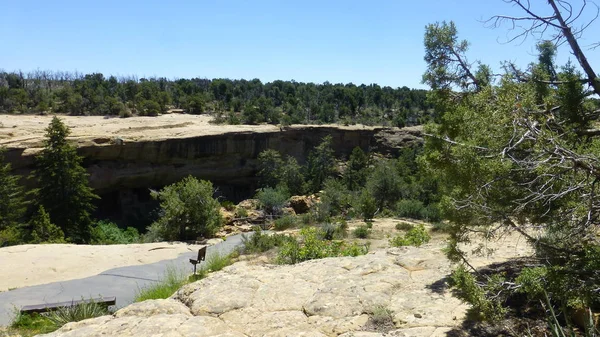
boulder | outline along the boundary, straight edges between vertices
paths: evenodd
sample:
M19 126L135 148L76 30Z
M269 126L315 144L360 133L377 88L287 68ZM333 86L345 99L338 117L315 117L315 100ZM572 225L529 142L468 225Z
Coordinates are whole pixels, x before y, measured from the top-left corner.
M302 214L308 212L313 205L317 202L318 202L315 196L292 196L289 200L290 207L294 210L296 214Z

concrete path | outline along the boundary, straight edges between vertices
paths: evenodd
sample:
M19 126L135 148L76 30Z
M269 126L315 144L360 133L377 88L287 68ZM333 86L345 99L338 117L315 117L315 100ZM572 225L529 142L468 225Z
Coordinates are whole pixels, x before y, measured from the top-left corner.
M98 275L90 277L21 288L0 293L0 326L9 325L13 318L15 309L27 305L61 302L93 297L108 296L116 296L118 308L123 307L133 302L133 298L139 289L156 282L164 275L167 268L172 266L180 270L192 272L193 268L188 259L197 257L197 251L182 254L175 259L166 260L150 264L115 268L105 271ZM207 258L216 253L227 254L233 251L242 241L242 234L227 237L227 240L207 248Z

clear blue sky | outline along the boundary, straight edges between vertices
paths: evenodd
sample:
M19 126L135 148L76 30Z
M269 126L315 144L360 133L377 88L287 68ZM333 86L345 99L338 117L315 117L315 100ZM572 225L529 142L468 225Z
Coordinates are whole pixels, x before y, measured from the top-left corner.
M259 78L264 81L279 79L307 82L332 82L375 83L392 86L425 87L419 83L426 66L423 60L423 33L426 24L444 20L455 20L461 37L471 42L470 61L480 59L496 68L503 59L525 64L533 59L531 44L499 44L496 39L505 37L506 29L488 29L479 21L495 14L514 13L514 9L500 0L330 0L253 0L212 0L158 1L110 0L92 1L80 0L28 1L0 0L0 69L25 71L37 69L78 71L83 73L101 72L107 75L124 75L177 77L234 78ZM589 55L592 62L599 60L597 52ZM589 32L600 32L597 24Z

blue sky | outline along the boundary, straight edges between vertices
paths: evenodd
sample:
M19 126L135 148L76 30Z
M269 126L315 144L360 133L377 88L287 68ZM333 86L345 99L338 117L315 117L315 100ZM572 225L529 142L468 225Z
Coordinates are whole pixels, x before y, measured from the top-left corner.
M352 0L290 1L286 0L222 1L217 0L155 1L114 0L91 1L82 0L28 1L0 0L0 68L7 70L29 70L40 69L77 71L85 73L101 72L107 75L124 75L177 77L234 78L259 78L264 81L280 79L307 82L375 83L392 86L424 87L420 82L425 66L423 59L423 33L426 24L444 20L455 20L461 37L471 42L469 61L480 59L496 68L503 59L525 64L534 59L531 41L521 44L501 44L496 41L506 36L506 29L488 29L479 21L495 14L515 13L514 9L500 0L389 0L356 1ZM592 63L600 59L597 51L588 55ZM563 63L569 56L565 54L558 60ZM595 24L589 32L600 31Z

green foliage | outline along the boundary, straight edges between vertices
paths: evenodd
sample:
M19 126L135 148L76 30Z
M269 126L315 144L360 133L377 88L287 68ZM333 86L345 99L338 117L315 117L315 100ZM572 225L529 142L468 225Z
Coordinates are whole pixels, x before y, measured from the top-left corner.
M24 214L26 209L26 204L24 199L23 188L18 184L19 177L11 174L11 164L4 164L4 149L0 147L0 232L4 231L10 228L14 228L18 225Z
M257 192L256 197L260 202L261 207L269 214L278 215L276 214L281 214L282 209L289 197L288 191L281 188L272 188L268 187L262 189Z
M88 184L88 174L81 164L83 159L77 155L75 147L69 144L67 140L70 130L59 118L54 117L46 131L46 138L44 142L44 148L37 158L37 165L34 175L38 181L39 187L36 193L36 202L48 212L51 222L60 227L67 239L77 243L89 242L91 223L92 225L91 213L94 209L93 201L98 198Z
M236 209L236 205L231 201L227 200L225 200L220 203L222 205L220 206L224 208L228 211L234 211Z
M70 322L78 322L87 319L108 315L111 313L106 307L90 300L90 301L67 307L60 307L43 315L47 318L58 328Z
M296 216L290 215L286 215L274 221L274 229L279 231L284 230L291 228L296 227L298 222Z
M188 283L188 279L186 273L182 270L178 269L171 265L167 267L164 275L158 282L146 287L138 289L134 298L134 302L139 302L154 299L164 299L168 298L172 295L184 285Z
M343 220L342 222L328 223L322 226L322 238L325 240L340 240L347 237L348 224Z
M365 221L368 221L373 219L378 209L376 200L366 188L360 195L357 201L357 208Z
M251 236L243 235L242 240L243 245L242 252L246 254L259 253L265 252L270 250L276 247L280 247L286 242L294 239L290 236L283 234L266 234L261 231L260 227L256 227L254 231Z
M321 195L321 203L327 204L329 208L329 215L339 215L345 212L349 206L351 202L352 196L351 192L347 189L342 180L330 178L324 182L323 192Z
M152 191L152 197L160 201L161 210L159 219L154 222L148 229L150 233L155 239L172 241L196 239L198 237L212 237L222 224L222 218L220 212L220 204L213 196L213 187L211 182L202 180L198 180L190 175L179 182L165 187L160 192Z
M342 241L331 241L323 239L324 235L323 230L313 227L305 227L300 232L300 240L291 240L284 243L279 252L277 259L278 263L283 264L293 264L309 260L330 257L365 255L368 251L368 246L361 246L356 243L348 244Z
M230 254L221 254L217 252L211 254L207 257L205 262L202 266L202 270L207 273L219 271L233 263L233 256Z
M591 224L599 223L598 199L594 197L596 189L596 176L589 174L600 168L596 158L600 157L600 142L596 136L585 131L597 122L597 107L589 95L600 95L600 90L589 74L581 74L573 64L568 63L560 69L554 65L557 49L553 41L538 41L538 59L524 70L508 62L504 74L496 80L482 81L475 76L464 56L468 43L459 41L454 23L440 23L427 26L425 37L427 71L423 79L433 90L429 96L439 115L435 123L427 126L426 150L421 161L428 171L437 176L444 194L439 203L451 233L448 256L455 261L466 258L458 244L469 240L468 232L494 229L496 233L518 231L535 249L535 259L540 262L535 269L524 270L518 278L520 291L541 301L540 289L544 290L562 308L587 308L600 306L597 293L600 277L593 269L599 266L598 231ZM482 291L464 298L483 310L498 311L496 286L490 279L480 279L476 285ZM581 67L584 59L581 50L573 50ZM571 27L560 28L557 37L570 31ZM532 237L526 228L536 228L537 234ZM462 276L463 287L474 288ZM502 293L515 293L517 288L504 289ZM576 43L579 36L570 41Z
M386 207L391 207L402 195L402 186L400 177L392 163L387 161L382 161L376 165L375 169L370 174L367 181L367 188L376 201L378 208L382 209Z
M478 282L475 277L471 274L461 265L451 273L450 284L454 288L456 296L466 302L472 304L471 315L475 318L482 320L497 321L503 318L506 311L501 302L501 298L497 296L493 297L487 296L490 294L495 295L502 289L501 284L503 280L501 276L497 275L490 279L485 283Z
M304 185L305 182L301 167L296 160L296 159L290 156L284 161L280 153L274 150L269 149L260 153L258 157L258 166L259 170L258 174L261 179L261 185L264 187L272 187L270 188L280 187L287 190L293 195L299 195L303 193Z
M41 314L35 313L30 314L18 312L10 326L9 332L13 332L21 336L30 336L52 332L60 328L64 325L71 322L76 322L87 319L111 314L111 312L105 307L92 301L69 307L60 307L53 311Z
M39 334L43 334L52 332L61 327L55 325L49 318L43 315L37 313L27 314L18 312L14 319L11 323L9 331L19 335L20 336L34 336Z
M313 193L321 190L326 179L332 176L336 173L336 165L333 148L332 147L332 140L331 136L326 136L319 145L314 148L309 154L307 159L306 176L308 183L308 190Z
M404 236L398 235L390 239L390 244L395 247L406 246L413 246L418 247L424 244L429 242L431 238L427 231L423 225L418 225L408 230Z
M248 217L248 211L243 207L236 207L235 212L235 217L238 218L244 218Z
M92 227L90 244L98 245L125 244L136 243L140 241L140 237L138 232L135 228L129 227L125 229L121 229L114 223L107 221L99 221Z
M379 305L372 308L369 313L372 323L376 326L387 326L394 327L393 318L393 311L385 306Z
M346 171L345 169L344 173L343 178L345 184L349 190L354 191L361 189L365 185L367 177L367 170L369 163L369 158L363 151L360 147L355 147L352 152L347 163Z
M64 233L57 225L52 224L49 216L44 207L40 205L37 211L30 221L31 231L31 243L65 243Z
M414 228L414 225L413 225L409 223L404 222L400 222L395 225L395 229L404 231L408 231Z
M416 219L421 219L424 208L422 201L409 199L405 199L397 202L395 206L396 214L399 217L404 217Z
M367 226L363 225L360 225L354 229L353 234L356 238L365 239L369 237L370 235L370 230Z

